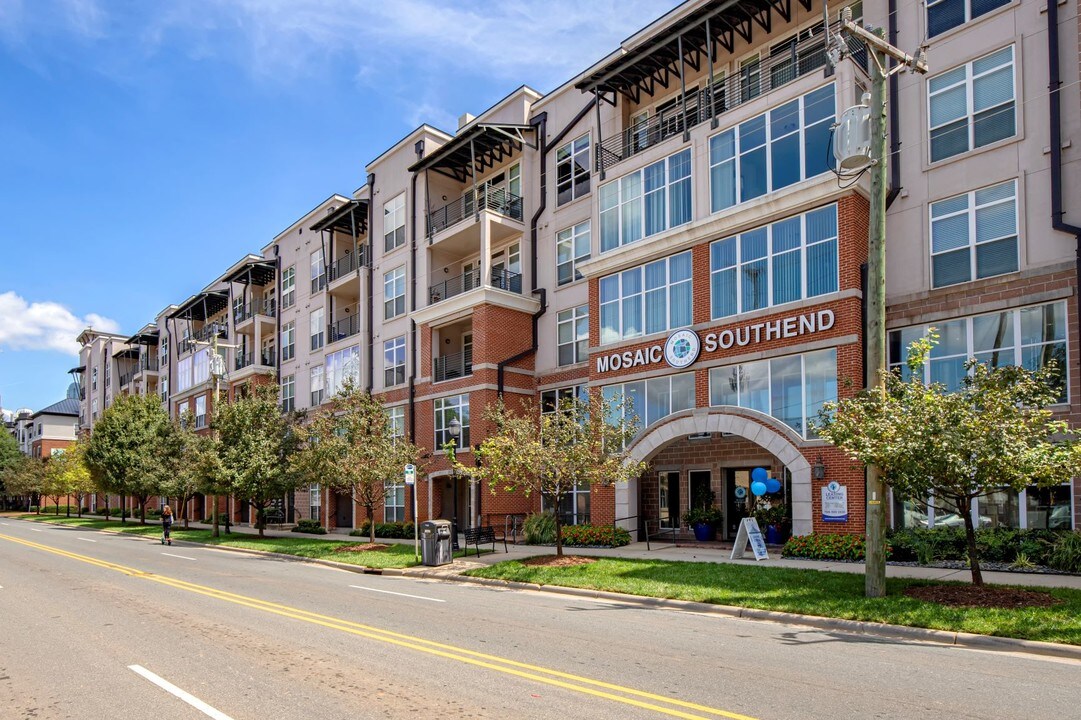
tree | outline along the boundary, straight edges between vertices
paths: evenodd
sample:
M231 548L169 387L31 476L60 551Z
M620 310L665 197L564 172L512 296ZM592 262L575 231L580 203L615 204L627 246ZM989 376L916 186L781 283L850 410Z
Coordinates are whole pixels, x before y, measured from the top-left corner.
M21 455L13 465L9 465L7 473L7 485L10 493L17 496L23 496L27 498L27 511L31 505L37 504L37 512L41 513L40 502L34 503L35 498L40 498L45 485L45 468L42 459Z
M297 476L348 492L353 502L365 508L369 522L369 541L375 542L375 508L385 500L387 482L401 477L406 464L417 464L421 453L415 445L396 435L385 406L366 391L348 381L328 405L315 414L308 425L298 427L302 450L295 456L293 467Z
M264 517L266 509L272 501L292 491L296 485L289 470L289 460L294 451L296 442L291 428L277 406L277 385L262 385L254 388L252 392L229 403L218 403L214 409L212 426L218 434L217 451L221 466L221 477L234 496L248 499L257 511L259 537L264 536Z
M20 462L22 455L17 440L6 431L0 429L0 494L6 508L8 495L13 494L8 484L9 474L13 472Z
M104 411L94 427L86 448L85 461L97 486L107 492L112 491L122 496L131 495L140 503L140 523L145 524L146 503L153 496L162 494L162 487L169 478L172 465L168 457L172 424L158 397L153 395L122 395Z
M994 368L972 359L965 364L968 372L959 391L951 392L940 383L924 384L924 364L938 337L933 328L928 337L914 342L909 349L907 381L898 372L887 373L885 394L871 390L823 407L818 423L818 434L843 450L851 458L865 464L876 464L895 495L959 515L964 521L973 585L983 585L972 513L972 500L1005 489L1019 491L1030 485L1049 487L1061 484L1081 472L1081 449L1065 421L1055 420L1048 406L1059 401L1061 376L1052 362L1036 372L1012 365Z
M163 489L165 496L176 499L175 515L183 512L184 529L189 528L190 518L182 509L199 493L221 492L221 479L223 474L216 436L197 433L194 428L194 415L189 412L189 417L175 420L171 438L172 447L168 455L173 462L173 470Z
M451 461L456 471L469 474L475 482L486 482L494 494L498 488L510 493L520 489L527 497L536 492L556 510L556 555L562 555L562 522L559 509L563 500L578 486L600 487L630 480L644 472L646 463L631 461L625 449L637 432L637 421L623 419L623 407L594 394L589 399L563 398L554 412L543 412L534 404L526 402L521 412L512 412L501 401L489 407L486 415L495 428L475 452L476 467L464 466L452 452Z
M78 512L81 517L82 502L86 495L93 491L93 482L89 471L85 464L85 440L76 440L63 451L51 456L45 464L45 493L55 503L57 515L60 499L66 497L76 499ZM66 513L70 518L70 501Z

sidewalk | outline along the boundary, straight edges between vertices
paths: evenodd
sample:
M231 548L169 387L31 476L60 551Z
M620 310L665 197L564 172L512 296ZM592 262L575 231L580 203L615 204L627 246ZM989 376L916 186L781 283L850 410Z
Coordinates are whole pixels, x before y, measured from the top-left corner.
M737 560L730 559L731 549L728 545L705 546L699 545L660 545L653 543L650 551L644 542L636 542L620 548L564 548L565 554L632 559L724 563L755 565L756 561L750 558ZM450 565L439 569L423 567L409 569L404 572L424 572L429 574L454 575L480 566L541 555L555 554L555 547L507 544L508 552L504 554L502 543L496 542L496 551L457 559ZM1081 589L1081 576L983 571L984 581L989 584L1017 585ZM861 574L865 571L863 563L851 563L780 558L780 547L770 546L770 559L756 563L765 566L782 567ZM972 577L968 570L887 565L887 577L968 582ZM333 531L326 535L308 536L327 540L347 542L366 542L366 538ZM266 536L289 537L306 536L287 530L267 529ZM252 527L233 525L231 531L238 534L258 534ZM413 544L413 540L376 538L378 542L389 544ZM210 525L191 523L192 528L210 529Z

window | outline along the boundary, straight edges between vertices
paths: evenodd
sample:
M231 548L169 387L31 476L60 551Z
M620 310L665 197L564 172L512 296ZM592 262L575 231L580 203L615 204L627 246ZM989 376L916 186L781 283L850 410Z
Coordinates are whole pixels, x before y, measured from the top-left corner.
M1023 493L1025 497L1025 520L1027 529L1069 530L1071 526L1071 493L1069 485L1047 488L1028 487Z
M400 384L405 382L405 336L400 336L389 340L384 341L384 386L389 387Z
M834 85L829 84L711 137L709 145L711 212L717 212L828 171L833 162L827 152L830 140L830 127L835 117Z
M163 402L168 399L169 391L169 383L168 378L164 377L160 379L160 396Z
M932 349L925 368L924 383L943 383L950 391L959 389L966 374L964 365L970 357L992 366L1019 365L1034 371L1054 360L1058 370L1056 382L1062 403L1067 400L1066 370L1068 359L1066 337L1066 307L1064 301L1047 304L936 323L939 341ZM890 367L899 369L906 377L908 348L912 341L925 335L928 327L917 326L889 332L889 353Z
M282 380L281 387L282 403L281 405L282 411L286 413L291 412L295 409L295 375L287 375Z
M557 285L563 285L582 279L582 275L577 271L577 264L590 258L591 252L591 241L590 222L587 221L557 232Z
M930 161L936 162L1015 135L1014 50L1012 45L959 67L931 78L928 82L928 95L930 130Z
M321 365L317 365L310 368L310 406L315 407L322 403L324 398L324 367Z
M94 367L92 370L92 389L95 390L97 389L98 377L98 367Z
M600 216L601 252L605 252L689 222L692 218L691 153L689 148L600 187Z
M837 205L826 207L712 243L710 247L711 317L715 319L834 292L838 289Z
M680 254L602 278L599 284L601 323L601 344L687 326L692 323L692 301L691 282L692 254L688 251Z
M405 406L394 406L386 409L388 416L391 437L397 439L405 437Z
M104 367L104 384L105 388L109 388L111 384L111 364L107 361Z
M281 288L281 305L282 309L290 307L295 303L295 293L296 271L295 266L291 266L282 273Z
M318 484L313 483L309 485L309 498L310 518L314 520L320 520L320 511L321 505L320 488Z
M740 91L741 103L746 102L759 96L761 92L761 63L759 55L745 59L740 62Z
M182 426L186 426L187 419L186 417L189 412L190 405L188 401L184 401L177 405L177 417L180 419Z
M194 399L195 415L195 428L201 428L206 427L207 423L206 410L206 395L200 395Z
M469 394L463 394L434 400L435 447L441 449L449 442L455 442L450 432L451 421L457 419L460 424L460 433L456 447L461 448L470 448L469 431Z
M321 246L317 251L310 254L310 260L311 294L315 294L324 288L326 284L326 270L323 250Z
M995 9L1008 4L1012 0L927 0L927 33L929 37L934 37L951 29L983 15Z
M359 344L328 354L325 363L325 371L326 391L328 395L334 395L342 390L347 380L351 380L357 386L360 382L360 363Z
M588 133L557 149L557 205L562 205L584 196L590 192L590 137Z
M817 437L809 423L817 418L819 411L825 403L837 400L837 350L832 348L825 350L710 369L710 406L728 405L752 409L767 414L788 425L803 437L810 439Z
M292 359L295 355L295 321L290 321L282 326L281 335L282 361L286 361Z
M384 234L384 252L389 252L403 245L405 241L405 194L403 193L384 204L383 228Z
M405 487L404 482L397 482L385 481L384 486L384 522L390 523L395 522L404 522L405 518Z
M563 403L569 400L576 399L583 403L588 402L588 390L585 384L565 387L541 391L541 414L555 413Z
M602 398L622 410L622 421L631 424L639 430L652 424L675 412L692 409L696 406L694 373L685 373L628 383L609 385L602 388Z
M405 309L405 270L403 266L384 274L384 319L388 320L404 313Z
M588 354L589 332L589 304L559 312L557 316L558 365L563 366L585 361Z
M210 376L210 362L209 360L210 348L204 348L196 352L192 357L192 386L207 382Z
M169 354L169 336L162 334L159 338L158 354L159 356L159 366L161 365L164 359L168 358Z
M324 318L325 316L323 308L318 308L310 312L310 349L313 351L323 348L325 336L325 323Z
M976 528L1009 528L1059 530L1071 530L1071 492L1069 484L1046 488L1029 487L1018 492L1003 488L975 500L971 511ZM934 502L914 501L894 494L894 527L903 528L963 527L964 519L946 503L944 507L936 507Z
M192 366L193 358L189 356L178 361L177 366L177 392L184 392L192 386Z
M571 488L564 492L559 507L560 520L562 525L574 525L590 523L590 484L575 482ZM542 495L542 512L553 512L552 502L546 495Z
M930 208L931 263L932 286L937 288L1017 271L1019 266L1018 249L1018 227L1016 197L1016 181L1012 181L932 203Z

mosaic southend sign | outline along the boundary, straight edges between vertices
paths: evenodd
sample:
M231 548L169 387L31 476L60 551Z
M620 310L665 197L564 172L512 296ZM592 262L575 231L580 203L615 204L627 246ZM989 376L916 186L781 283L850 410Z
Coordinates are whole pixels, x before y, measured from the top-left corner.
M595 362L595 372L602 373L659 364L663 361L673 368L682 369L691 365L702 351L711 352L739 347L746 347L776 340L790 339L825 331L834 327L836 320L833 310L825 309L809 313L718 330L712 330L699 337L697 332L687 329L677 330L668 337L665 343L598 356Z

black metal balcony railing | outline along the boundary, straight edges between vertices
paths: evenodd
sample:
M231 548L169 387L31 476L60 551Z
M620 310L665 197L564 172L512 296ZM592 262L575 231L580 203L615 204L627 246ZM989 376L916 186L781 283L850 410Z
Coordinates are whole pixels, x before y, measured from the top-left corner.
M258 360L260 365L264 367L274 367L274 362L273 355L269 353L262 353L258 355L248 351L248 353L238 354L235 361L235 369L238 370L251 366Z
M473 190L469 191L457 199L429 213L428 218L428 233L429 237L442 230L449 227L482 210L489 210L519 221L523 218L522 198L501 188L477 188L478 201L474 202Z
M328 268L329 278L329 282L333 282L354 272L364 265L364 257L366 248L360 245L356 253L350 252L332 263Z
M215 322L207 325L192 334L192 339L205 342L209 342L212 336L217 334L219 338L228 338L228 330L225 324Z
M257 301L239 306L234 309L234 324L239 324L259 314L270 317L275 317L276 309L276 301L272 298L266 298L261 301Z
M157 357L147 356L143 355L139 359L137 372L151 371L155 372L159 370L159 360Z
M606 169L665 140L721 115L774 89L827 66L824 35L818 27L815 32L774 52L757 63L747 64L737 73L704 88L687 91L685 105L677 94L675 100L643 122L633 123L621 132L596 144L596 170ZM849 39L848 44L854 60L866 68L866 48L860 41ZM830 30L839 34L840 27L838 23Z
M358 334L360 329L360 319L358 314L353 314L328 325L328 344L340 340Z
M123 387L130 385L134 378L137 371L134 370L121 374L119 378L120 386Z
M481 275L479 269L474 269L462 274L431 286L429 290L429 304L433 304L474 289L480 286ZM522 293L521 274L505 270L492 270L490 287L520 294Z
M460 352L433 358L433 381L438 382L472 375L472 348Z

